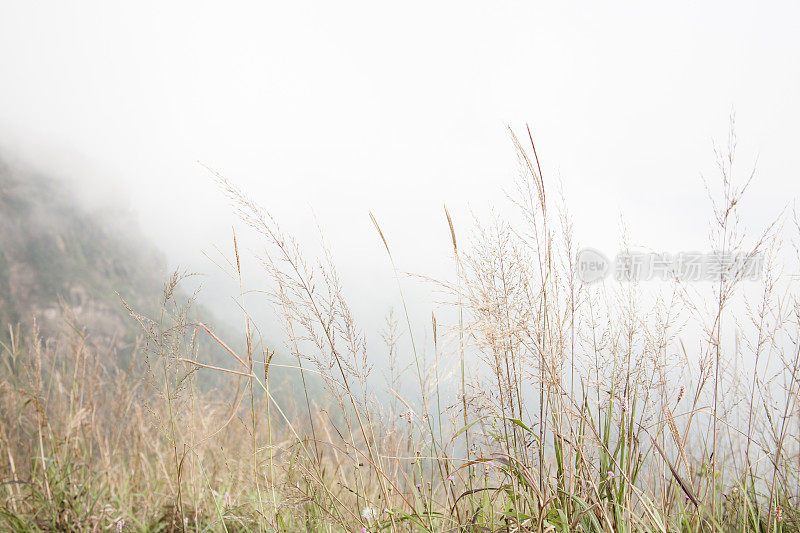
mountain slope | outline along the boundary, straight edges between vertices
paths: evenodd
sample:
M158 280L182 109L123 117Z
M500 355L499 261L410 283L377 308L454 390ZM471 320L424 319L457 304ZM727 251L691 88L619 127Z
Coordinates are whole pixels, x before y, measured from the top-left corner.
M93 340L118 345L132 341L138 329L121 305L117 292L138 308L149 312L156 305L166 272L164 257L135 232L135 224L130 214L110 209L89 211L79 206L75 196L66 184L29 170L16 168L0 160L0 322L5 330L18 323L30 329L35 321L43 336L53 335L63 325L65 309L70 309L75 319L93 335Z

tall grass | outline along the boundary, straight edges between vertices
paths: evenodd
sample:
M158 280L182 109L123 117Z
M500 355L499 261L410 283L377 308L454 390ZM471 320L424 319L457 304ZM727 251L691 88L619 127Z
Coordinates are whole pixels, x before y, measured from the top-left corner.
M0 512L6 527L19 530L368 531L787 531L800 529L800 302L783 241L800 235L796 218L783 216L749 241L739 228L739 213L752 173L738 182L734 136L718 155L720 180L706 184L712 203L711 250L721 253L763 254L769 258L760 281L747 281L734 270L722 272L713 286L688 284L677 278L648 287L639 282L584 284L578 276L577 245L568 209L543 177L531 134L523 140L510 133L520 161L520 175L510 199L516 211L462 231L445 207L442 230L449 233L454 264L452 280L429 280L447 303L432 313L429 332L416 330L407 307L404 276L392 256L391 238L372 215L377 239L396 278L402 313L388 315L381 356L357 323L329 250L309 259L271 215L225 178L214 174L241 220L260 237L259 272L243 273L236 236L230 264L242 305L243 341L220 338L211 327L191 321L191 298L180 303L177 274L166 283L160 316L146 317L129 310L144 332L132 367L123 369L75 323L60 338L43 340L34 332L11 331L10 344L2 346ZM285 359L274 359L244 304L245 280L257 276L269 280L269 301L283 327ZM230 356L224 364L200 359L197 345L200 335L218 344ZM303 390L281 391L277 379L289 372L300 373ZM228 382L210 389L199 380L205 372L225 376ZM385 387L374 370L376 357L384 357ZM325 394L309 383L322 381Z

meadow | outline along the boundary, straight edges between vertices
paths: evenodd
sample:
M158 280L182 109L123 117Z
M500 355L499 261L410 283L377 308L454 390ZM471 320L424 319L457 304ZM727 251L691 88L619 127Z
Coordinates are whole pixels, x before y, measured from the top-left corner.
M384 331L365 332L359 326L330 253L309 257L271 215L221 175L214 175L242 223L260 237L259 275L270 281L269 298L285 336L275 349L243 306L241 339L223 338L191 315L194 298L179 291L182 275L176 272L165 284L159 312L148 314L121 301L141 329L140 339L125 364L77 323L69 322L60 335L43 339L36 329L11 326L0 353L0 525L13 531L399 531L772 532L800 530L800 293L797 288L799 223L793 213L778 213L773 224L751 237L737 223L752 175L734 165L735 142L717 153L719 176L707 184L711 206L710 250L766 258L759 278L752 281L732 267L700 287L673 276L654 287L643 282L582 282L576 241L567 205L541 173L533 139L512 134L521 172L509 199L514 213L487 221L455 221L444 208L441 228L450 234L453 276L444 280L416 276L438 293L448 312L432 315L426 334L412 328L403 290L406 274L395 267L390 239L374 215L375 245L385 248L388 268L393 269L402 306L388 317ZM237 238L227 264L245 293ZM226 355L222 360L205 360L199 341L215 343ZM277 369L299 376L289 391L274 377ZM367 338L383 340L379 355L368 347ZM376 356L387 374L375 372Z

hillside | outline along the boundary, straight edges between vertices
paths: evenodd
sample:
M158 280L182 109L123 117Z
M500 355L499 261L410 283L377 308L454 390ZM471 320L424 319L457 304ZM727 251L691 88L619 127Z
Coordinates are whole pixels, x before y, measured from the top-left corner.
M63 325L65 308L70 308L78 322L89 331L96 342L111 343L118 346L131 341L139 331L121 305L116 291L137 308L151 310L157 302L166 273L166 263L162 255L139 234L131 214L114 209L90 211L80 207L68 185L33 171L15 168L0 160L0 322L6 332L9 324L21 324L28 330L35 320L44 337L53 334Z
M87 208L67 183L37 172L7 164L0 155L0 342L7 342L11 328L19 326L26 335L33 331L34 322L41 339L48 340L72 328L78 328L89 343L105 352L114 352L121 362L128 360L136 343L145 337L139 322L131 317L120 298L138 313L151 318L156 317L163 302L164 288L172 273L168 271L166 258L139 230L133 214L112 204ZM243 350L244 337L223 318L196 302L191 305L191 318L206 323L235 350ZM203 361L229 366L232 358L214 341L204 333L197 338L198 358ZM277 368L273 372L279 389L291 390L300 384L297 373ZM212 372L201 372L203 382L210 385L226 376ZM182 306L190 297L177 286L174 302ZM308 384L315 392L323 387L313 376ZM281 354L276 354L275 363L293 363Z

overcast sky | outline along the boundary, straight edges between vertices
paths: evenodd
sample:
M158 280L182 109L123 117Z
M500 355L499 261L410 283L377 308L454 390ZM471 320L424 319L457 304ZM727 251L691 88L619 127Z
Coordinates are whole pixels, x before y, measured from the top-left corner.
M731 109L736 111L742 174L758 160L757 179L743 207L751 224L762 225L800 193L797 156L800 143L800 4L757 2L569 2L358 2L14 2L0 0L0 147L23 160L73 179L83 195L96 199L111 193L138 213L142 227L167 254L171 263L211 272L200 252L228 243L232 220L221 196L198 161L217 169L271 210L289 231L309 240L322 225L352 294L369 310L388 306L374 289L390 280L389 264L367 216L370 209L380 219L401 268L438 275L446 271L449 239L441 205L446 201L460 230L467 231L470 210L508 209L502 195L515 177L516 163L506 127L532 127L547 183L562 181L581 244L615 254L622 215L635 241L666 251L704 249L709 210L700 175L715 176L712 140L725 141Z

